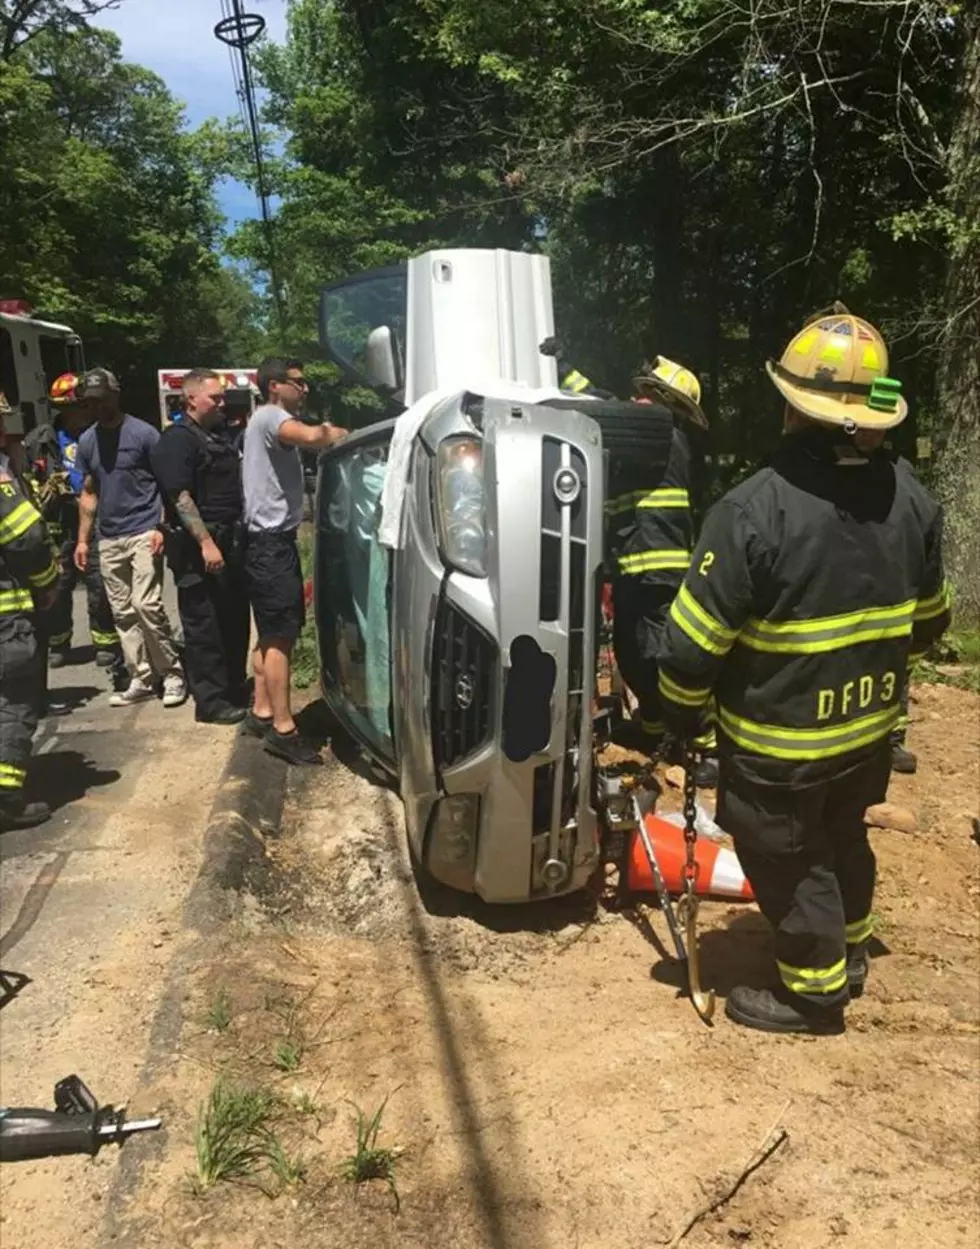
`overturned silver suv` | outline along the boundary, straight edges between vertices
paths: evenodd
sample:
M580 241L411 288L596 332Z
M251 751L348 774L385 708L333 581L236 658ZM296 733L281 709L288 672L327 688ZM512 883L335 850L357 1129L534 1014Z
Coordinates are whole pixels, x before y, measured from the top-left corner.
M376 387L402 415L360 431L322 457L318 484L315 600L324 696L337 718L395 780L404 803L411 846L418 864L440 881L493 902L524 902L582 888L599 863L599 826L593 790L593 714L599 605L603 576L604 437L641 437L649 454L666 456L670 419L627 404L598 404L563 396L556 388L554 361L538 350L553 331L548 260L514 252L439 252L326 289L320 328L327 350L348 374Z

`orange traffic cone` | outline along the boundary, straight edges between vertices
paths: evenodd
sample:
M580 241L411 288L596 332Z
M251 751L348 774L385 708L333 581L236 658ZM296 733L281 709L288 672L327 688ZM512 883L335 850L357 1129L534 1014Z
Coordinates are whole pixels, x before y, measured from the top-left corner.
M698 870L695 887L696 894L728 897L749 901L755 896L734 852L707 839L697 838L695 854ZM684 831L651 813L645 816L645 827L654 848L667 890L673 894L683 894L686 851ZM628 892L639 894L652 894L657 892L652 872L640 836L634 832L631 837L627 869Z

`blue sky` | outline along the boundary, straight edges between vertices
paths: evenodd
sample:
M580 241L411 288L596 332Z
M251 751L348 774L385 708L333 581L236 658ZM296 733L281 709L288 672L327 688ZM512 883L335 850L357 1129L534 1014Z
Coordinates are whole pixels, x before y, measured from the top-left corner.
M223 15L220 0L120 0L119 8L100 13L96 23L120 35L124 58L152 69L164 79L173 94L185 103L189 122L194 125L210 117L238 115L228 49L214 37L213 28ZM259 215L253 191L235 182L221 186L218 200L231 225L241 219ZM245 11L264 16L270 36L280 42L285 37L287 0L246 0Z

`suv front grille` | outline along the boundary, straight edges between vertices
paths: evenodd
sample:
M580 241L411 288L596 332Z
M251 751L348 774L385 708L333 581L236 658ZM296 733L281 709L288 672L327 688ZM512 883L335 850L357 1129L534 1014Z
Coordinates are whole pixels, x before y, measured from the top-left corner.
M451 604L444 600L437 611L433 658L433 745L436 767L442 769L451 766L480 748L490 738L491 684L496 664L496 647L489 637Z

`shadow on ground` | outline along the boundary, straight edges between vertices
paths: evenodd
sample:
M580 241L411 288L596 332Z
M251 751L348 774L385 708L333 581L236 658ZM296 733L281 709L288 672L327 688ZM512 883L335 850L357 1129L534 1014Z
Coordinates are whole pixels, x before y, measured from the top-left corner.
M53 811L61 808L86 796L91 790L113 784L121 779L121 772L115 769L102 769L93 764L78 750L59 750L32 758L28 786L33 796L48 803Z

